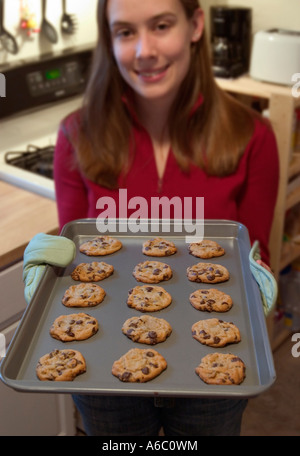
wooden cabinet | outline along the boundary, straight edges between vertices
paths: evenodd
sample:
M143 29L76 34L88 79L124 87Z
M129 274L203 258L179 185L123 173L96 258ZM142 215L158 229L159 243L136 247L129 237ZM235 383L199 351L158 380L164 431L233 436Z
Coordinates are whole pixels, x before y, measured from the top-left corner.
M300 173L300 154L293 153L292 148L292 137L294 121L294 113L296 108L300 107L300 97L297 98L292 96L292 88L279 85L256 81L247 76L243 76L236 79L223 79L217 78L216 80L220 87L227 91L240 97L256 97L266 101L268 105L269 117L276 135L279 152L280 170L280 178L279 189L270 239L271 266L275 274L276 279L278 279L280 271L291 262L300 256L300 245L295 244L289 249L283 249L283 237L286 211L300 202L300 185L288 195L288 183L290 179ZM276 348L279 344L288 334L287 330L277 331L274 321L274 315L268 316L268 325L272 347Z

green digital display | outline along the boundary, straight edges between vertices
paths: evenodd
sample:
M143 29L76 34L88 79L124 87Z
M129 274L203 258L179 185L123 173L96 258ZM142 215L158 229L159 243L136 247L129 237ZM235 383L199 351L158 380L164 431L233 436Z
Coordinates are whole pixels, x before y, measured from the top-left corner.
M53 70L48 70L45 75L47 80L54 80L60 78L61 74L61 71L58 69L51 69Z

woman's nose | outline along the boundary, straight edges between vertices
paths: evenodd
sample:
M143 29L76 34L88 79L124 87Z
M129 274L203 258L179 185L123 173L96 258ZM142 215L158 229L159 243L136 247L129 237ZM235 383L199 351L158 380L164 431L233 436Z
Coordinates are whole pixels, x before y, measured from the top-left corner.
M136 57L139 58L146 58L154 56L155 52L154 42L149 33L145 32L144 32L139 35L138 40L136 46Z

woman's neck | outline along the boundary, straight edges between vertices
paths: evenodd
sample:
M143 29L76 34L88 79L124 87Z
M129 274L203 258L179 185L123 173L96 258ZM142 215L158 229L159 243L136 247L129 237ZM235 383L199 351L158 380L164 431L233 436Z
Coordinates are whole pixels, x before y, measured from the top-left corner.
M153 146L154 154L158 176L161 179L164 173L170 148L170 141L168 121L170 108L169 105L161 100L139 100L136 106L136 111L140 122L148 132L151 138Z
M146 129L154 141L159 143L161 142L165 142L168 137L169 139L168 129L169 111L170 113L171 103L166 103L166 101L161 99L155 100L149 100L140 98L136 100L136 111L140 122Z

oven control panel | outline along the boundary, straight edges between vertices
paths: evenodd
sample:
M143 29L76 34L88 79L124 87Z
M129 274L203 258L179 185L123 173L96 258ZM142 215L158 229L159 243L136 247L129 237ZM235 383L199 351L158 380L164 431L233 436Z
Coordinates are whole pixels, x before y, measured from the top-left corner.
M79 50L71 50L56 56L48 56L37 60L26 62L22 62L22 65L17 65L6 70L1 70L5 77L6 81L6 97L0 98L0 118L7 117L18 113L22 111L31 110L73 96L83 93L86 84L93 52L91 48Z
M69 87L80 86L84 83L84 78L81 72L79 62L76 60L56 65L50 65L44 69L28 73L26 78L30 94L34 97L36 97L52 92L58 96L62 95L67 91Z

